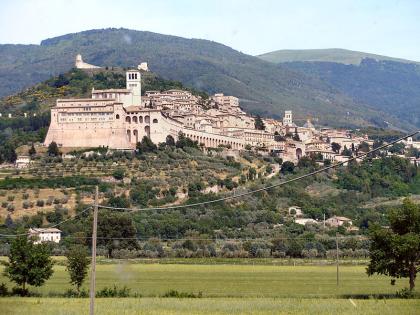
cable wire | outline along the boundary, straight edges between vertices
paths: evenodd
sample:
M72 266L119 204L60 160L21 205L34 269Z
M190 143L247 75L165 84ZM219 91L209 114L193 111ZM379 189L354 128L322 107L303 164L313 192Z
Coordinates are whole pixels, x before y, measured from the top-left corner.
M98 205L99 208L115 210L121 210L133 212L143 211L164 210L170 210L186 208L201 206L228 200L238 198L274 188L297 181L318 174L345 164L358 159L367 157L371 153L378 151L394 144L400 142L400 141L413 136L420 132L420 131L416 131L391 142L378 147L367 152L354 157L349 158L348 160L339 162L315 171L287 180L283 182L258 189L242 193L207 201L189 204L161 207L137 208L113 207L112 206Z

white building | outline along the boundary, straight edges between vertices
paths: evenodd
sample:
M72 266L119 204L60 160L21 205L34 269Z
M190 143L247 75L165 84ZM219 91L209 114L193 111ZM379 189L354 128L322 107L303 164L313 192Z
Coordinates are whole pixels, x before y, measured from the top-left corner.
M55 228L31 228L30 227L29 232L30 237L32 237L36 238L34 242L34 244L38 244L44 242L52 242L59 243L61 239L61 232L59 229Z
M75 67L79 69L96 69L100 68L100 67L86 63L83 60L81 54L78 54L76 57L75 63Z
M310 224L318 224L319 222L313 219L309 218L298 218L300 219L295 219L294 223L295 222L297 224L303 225Z
M29 167L31 161L30 156L18 156L15 162L15 167L19 169L25 168Z

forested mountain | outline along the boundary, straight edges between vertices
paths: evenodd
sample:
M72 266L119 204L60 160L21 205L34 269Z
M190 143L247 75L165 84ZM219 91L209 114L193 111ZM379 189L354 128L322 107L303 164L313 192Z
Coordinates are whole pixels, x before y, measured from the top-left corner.
M41 45L0 45L0 95L7 95L69 69L73 66L76 54L81 53L85 61L100 66L135 66L142 61L148 62L151 70L166 79L178 80L188 86L211 93L220 92L238 96L244 109L250 112L280 118L286 109L292 109L297 119L303 120L310 115L321 124L352 127L372 124L381 126L384 120L407 129L411 127L408 122L399 120L392 115L373 109L369 105L354 101L352 97L344 94L331 84L314 76L310 76L282 65L276 65L242 53L221 44L205 40L193 39L122 29L94 30L62 36L42 41Z
M404 63L415 63L419 64L418 62L374 54L337 48L330 49L315 49L293 50L283 49L285 50L279 50L263 54L256 56L264 60L275 63L294 62L329 62L359 65L365 58L374 59L380 61L394 61Z
M420 63L406 60L341 49L321 49L319 50L282 50L257 56L264 60L270 61L306 75L318 78L338 90L358 103L367 104L371 107L397 117L400 121L405 121L412 125L420 127ZM380 121L375 122L381 126Z
M283 65L295 71L300 71L305 74L315 76L326 82L357 102L364 103L378 110L388 113L397 117L402 121L406 121L418 127L420 126L420 65L412 63L412 64L384 60L380 61L369 59L363 59L359 65L348 65L330 62L296 62L284 63Z

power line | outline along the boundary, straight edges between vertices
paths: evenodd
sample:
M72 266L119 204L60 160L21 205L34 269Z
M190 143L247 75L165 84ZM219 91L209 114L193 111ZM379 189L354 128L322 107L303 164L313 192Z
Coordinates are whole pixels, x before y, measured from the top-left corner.
M325 238L319 239L312 238L292 237L276 237L272 237L264 238L184 238L167 238L151 237L147 238L135 237L97 237L97 239L108 240L131 240L148 241L152 240L167 241L185 241L189 240L194 241L244 241L277 240L295 240L318 241L331 241L336 239L336 237ZM73 239L92 239L92 236L66 236L62 238ZM339 236L338 239L367 239L360 236Z
M297 177L283 182L258 189L246 192L212 200L190 204L161 207L137 208L114 207L110 206L98 205L98 207L106 209L117 210L121 210L133 212L143 211L162 210L170 210L186 208L201 206L205 205L238 198L249 195L259 192L264 191L291 183L318 174L345 164L358 159L367 157L368 155L392 145L401 141L407 138L415 135L420 132L420 131L416 131L391 142L380 146L367 152L354 157L349 158L348 160L339 162L312 172Z
M86 208L72 217L70 217L62 221L50 226L46 227L42 227L41 229L52 228L56 227L62 224L75 219L79 216L86 212L92 208L92 206L88 206L90 207ZM13 234L0 234L0 237L13 237L29 235L30 234L28 231L27 233Z

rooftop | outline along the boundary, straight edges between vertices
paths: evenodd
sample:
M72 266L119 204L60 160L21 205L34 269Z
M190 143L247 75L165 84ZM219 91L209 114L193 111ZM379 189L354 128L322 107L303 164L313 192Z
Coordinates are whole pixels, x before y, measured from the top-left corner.
M30 227L29 232L36 233L48 233L57 232L61 233L61 230L60 230L56 228L31 228Z

